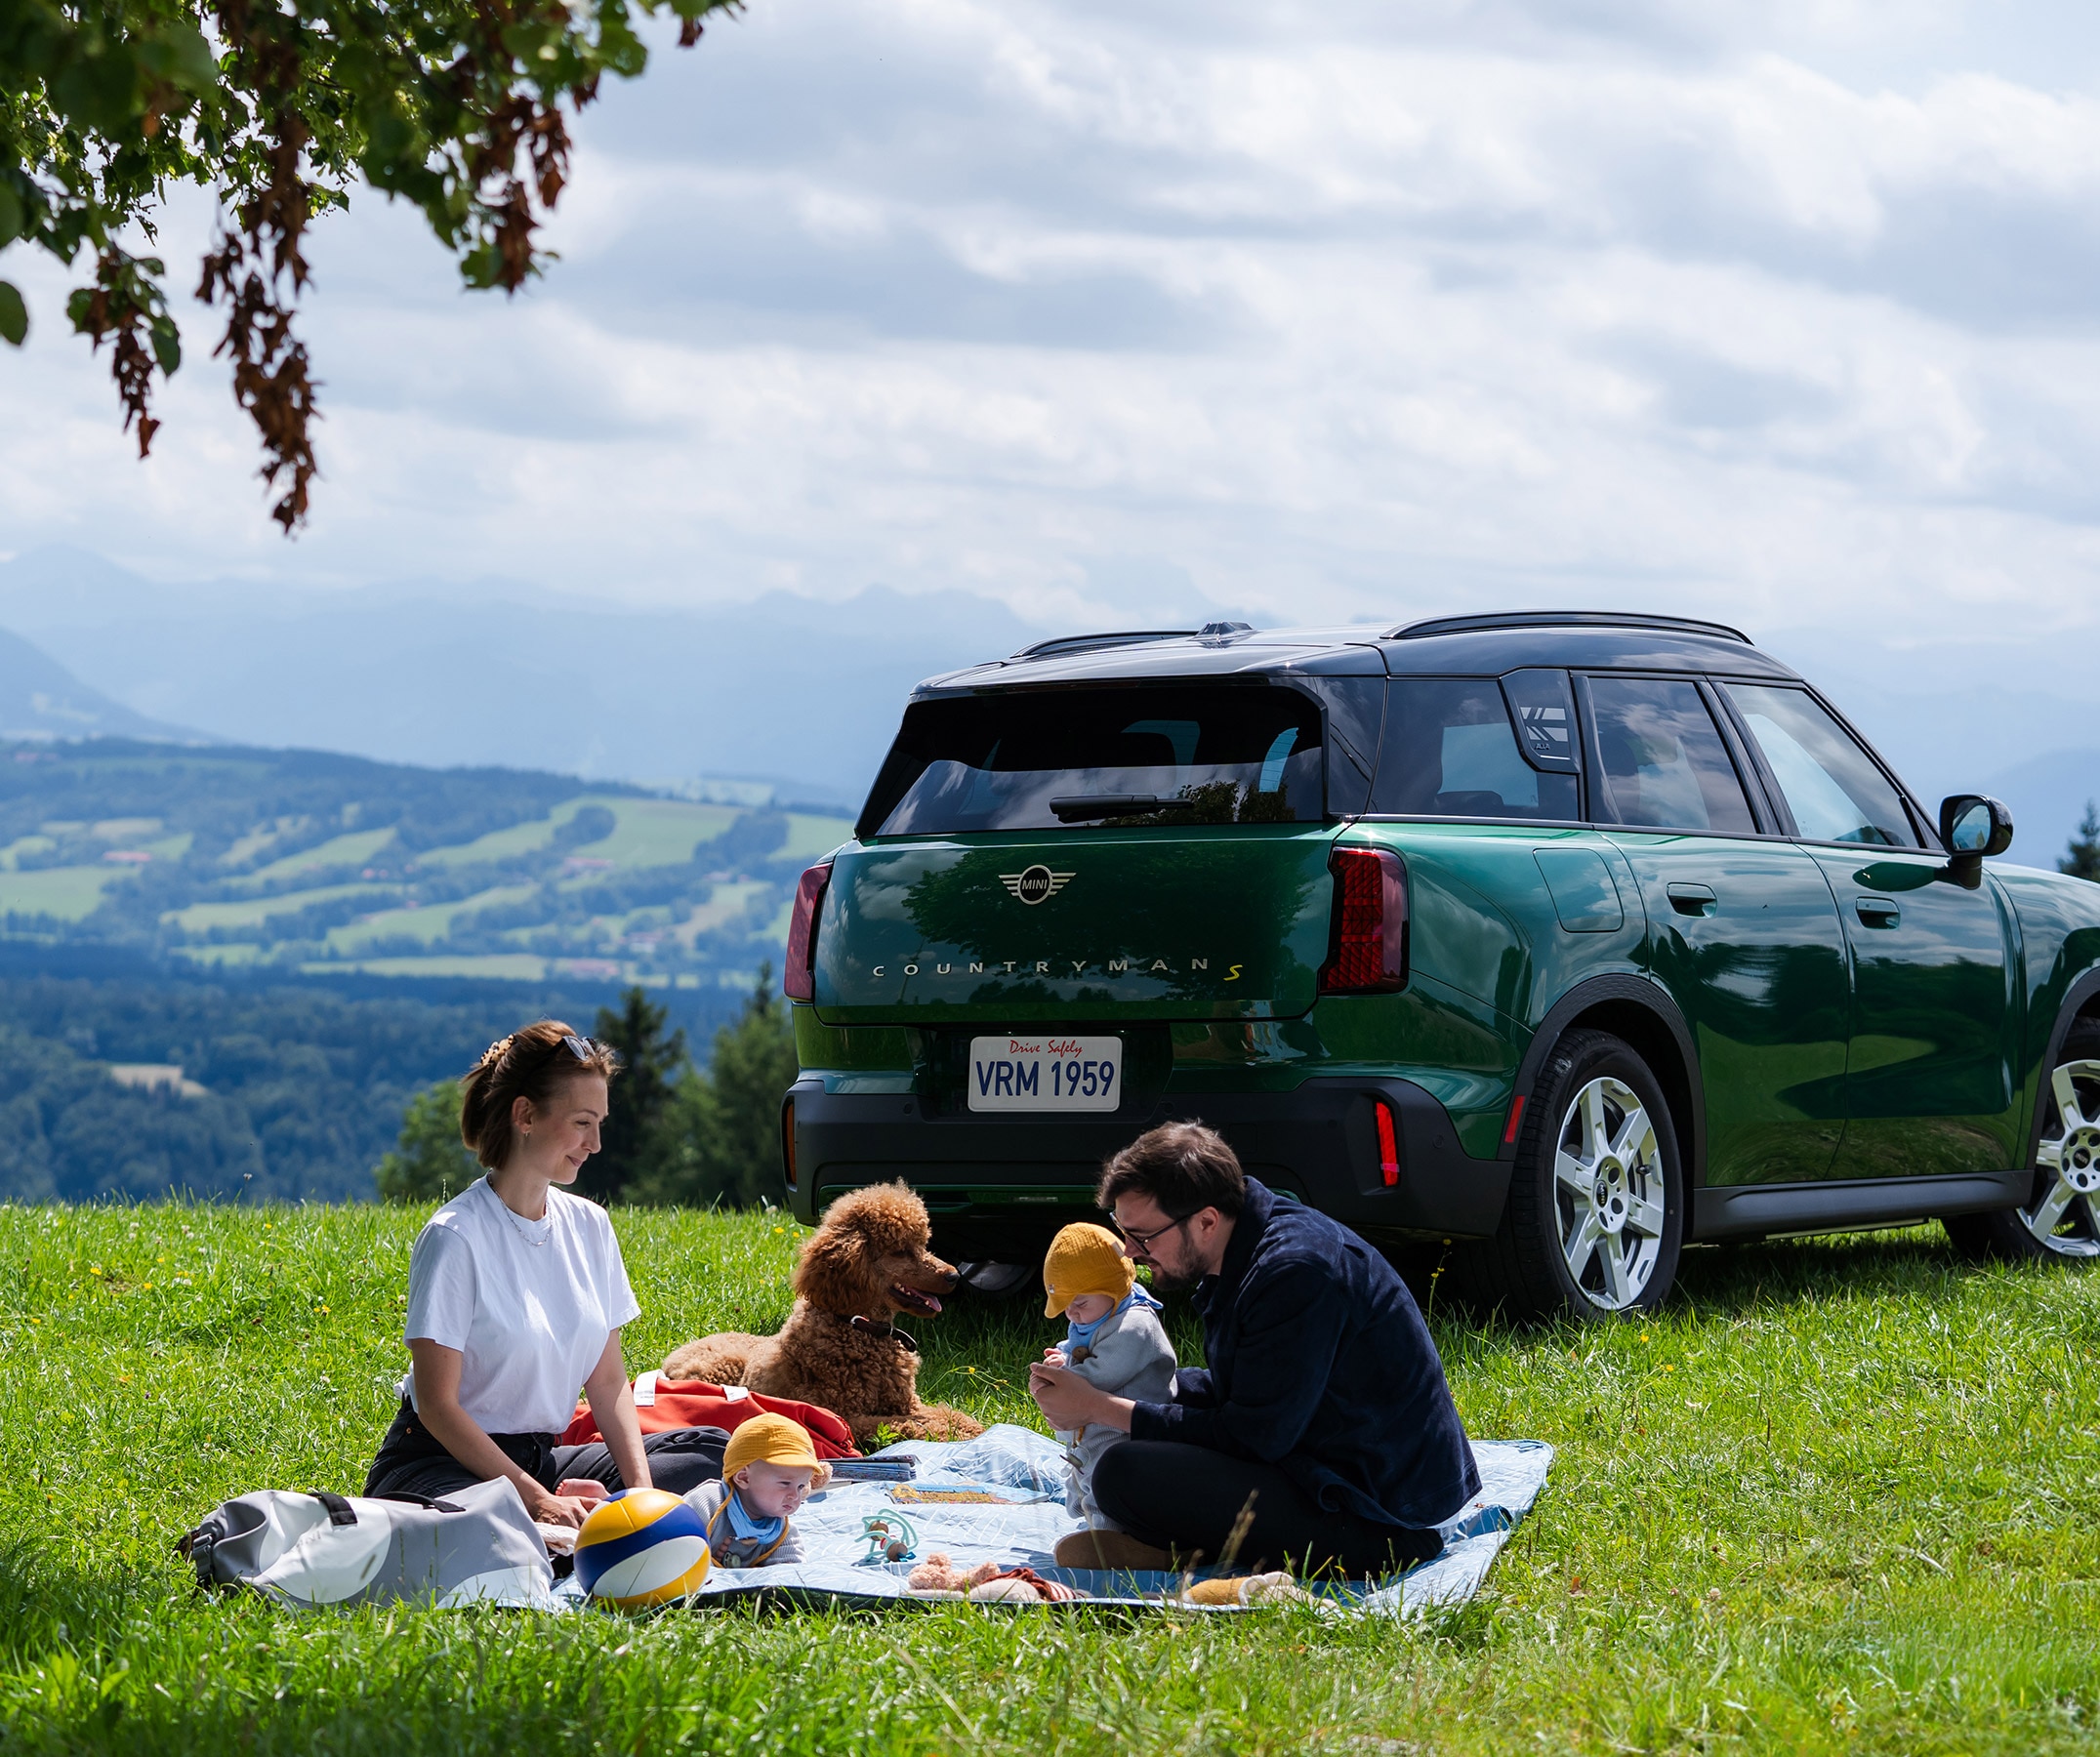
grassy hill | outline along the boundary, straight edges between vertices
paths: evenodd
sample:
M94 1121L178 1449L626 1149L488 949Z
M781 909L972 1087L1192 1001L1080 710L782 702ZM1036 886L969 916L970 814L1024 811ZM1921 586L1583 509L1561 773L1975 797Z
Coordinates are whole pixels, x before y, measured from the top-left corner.
M744 984L756 962L778 956L796 874L849 832L841 816L697 802L541 772L504 769L425 769L320 753L171 746L100 738L67 745L0 742L0 928L10 938L125 946L208 971L640 982L672 988Z
M1530 1753L2036 1754L2091 1751L2100 1701L2093 1495L2100 1279L1960 1265L1937 1230L1690 1251L1668 1309L1648 1321L1509 1328L1430 1313L1461 1414L1480 1438L1538 1437L1560 1449L1548 1488L1470 1607L1407 1625L1288 1609L1217 1615L1068 1614L953 1604L871 1614L676 1608L649 1618L395 1608L307 1614L198 1595L171 1541L225 1497L266 1486L354 1491L394 1406L408 1251L427 1208L0 1207L0 1426L21 1443L0 1483L0 1748L10 1753L532 1754L679 1751L797 1757L1086 1757L1111 1752L1345 1757ZM786 1316L797 1229L778 1217L620 1209L614 1216L642 1313L623 1336L631 1370L712 1328L772 1329ZM1021 1386L1051 1327L1025 1304L965 1300L922 1326L921 1393L993 1419L1040 1423ZM1171 1296L1166 1317L1185 1362L1201 1345L1188 1297Z

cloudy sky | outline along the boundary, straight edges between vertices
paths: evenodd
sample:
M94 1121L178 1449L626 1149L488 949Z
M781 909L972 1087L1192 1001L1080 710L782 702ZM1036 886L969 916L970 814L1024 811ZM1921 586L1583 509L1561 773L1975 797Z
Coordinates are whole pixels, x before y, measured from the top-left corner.
M591 111L549 278L519 301L466 294L412 217L370 197L321 228L308 329L327 391L317 515L295 545L276 537L199 309L154 460L131 462L103 367L63 329L61 280L13 256L38 323L28 352L0 359L0 553L71 542L163 580L238 574L293 588L502 576L651 603L965 588L1049 627L1232 612L1268 622L1575 600L1722 616L1812 654L1905 653L1922 675L2051 665L2043 688L2082 694L2065 660L2100 603L2100 7L1951 0L756 0ZM186 286L207 215L173 213L163 243Z

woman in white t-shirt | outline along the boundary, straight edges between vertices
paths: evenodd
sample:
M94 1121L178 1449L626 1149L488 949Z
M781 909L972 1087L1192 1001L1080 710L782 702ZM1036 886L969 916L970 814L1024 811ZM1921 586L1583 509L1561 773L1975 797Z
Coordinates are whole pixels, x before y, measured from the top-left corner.
M513 1482L535 1520L577 1526L602 1489L660 1487L679 1494L719 1475L724 1433L713 1428L641 1435L622 1352L619 1329L639 1314L606 1210L566 1191L599 1142L617 1059L559 1021L543 1020L490 1046L462 1083L462 1138L489 1172L431 1217L412 1249L405 1335L413 1366L401 1384L402 1405L367 1476L365 1494L433 1497L499 1476ZM575 1412L579 1388L588 1399L604 1443L575 1448L556 1444Z

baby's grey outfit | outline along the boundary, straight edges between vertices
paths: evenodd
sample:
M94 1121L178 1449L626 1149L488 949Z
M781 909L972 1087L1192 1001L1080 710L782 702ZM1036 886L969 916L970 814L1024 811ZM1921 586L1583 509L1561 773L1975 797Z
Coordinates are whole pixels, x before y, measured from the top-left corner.
M1176 1359L1156 1311L1147 1305L1134 1304L1118 1316L1111 1317L1094 1335L1092 1348L1080 1350L1081 1359L1066 1361L1073 1371L1105 1392L1142 1402L1163 1403L1173 1400ZM1120 1530L1101 1513L1092 1496L1091 1480L1095 1463L1110 1447L1130 1437L1123 1432L1096 1424L1076 1432L1058 1431L1055 1438L1066 1447L1067 1511L1087 1519L1090 1530Z

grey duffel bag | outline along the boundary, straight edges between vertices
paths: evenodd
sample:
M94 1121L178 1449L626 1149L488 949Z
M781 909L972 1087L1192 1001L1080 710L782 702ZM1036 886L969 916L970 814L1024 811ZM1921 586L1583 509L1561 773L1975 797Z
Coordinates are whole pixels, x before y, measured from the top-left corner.
M432 1501L346 1497L329 1493L263 1491L227 1500L176 1545L196 1569L199 1585L248 1587L283 1605L303 1609L422 1601L444 1609L478 1603L552 1610L554 1574L547 1548L512 1484L495 1478Z

